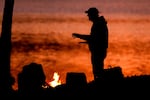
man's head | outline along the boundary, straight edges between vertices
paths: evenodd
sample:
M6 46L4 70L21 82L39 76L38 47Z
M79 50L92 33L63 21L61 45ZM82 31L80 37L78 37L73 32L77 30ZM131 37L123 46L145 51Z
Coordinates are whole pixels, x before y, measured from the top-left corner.
M93 7L89 8L89 9L85 11L85 13L90 14L98 14L99 12L97 8Z
M89 20L93 21L98 18L99 14L99 12L97 8L93 7L90 8L84 12L88 14L87 15L89 18Z

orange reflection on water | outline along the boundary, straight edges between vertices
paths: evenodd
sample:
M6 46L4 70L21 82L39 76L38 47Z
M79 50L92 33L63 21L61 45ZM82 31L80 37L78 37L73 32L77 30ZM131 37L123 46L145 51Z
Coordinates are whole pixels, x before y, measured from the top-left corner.
M12 46L11 67L11 71L12 75L16 78L17 74L22 70L22 66L31 62L36 62L42 64L45 73L48 80L52 78L54 72L58 72L61 77L61 82L65 84L66 74L68 72L83 72L87 75L87 80L89 81L93 80L92 68L90 58L90 53L86 44L81 44L77 43L81 40L73 39L71 35L73 32L84 33L89 33L91 24L86 17L87 16L82 17L78 16L71 17L69 16L61 18L58 16L50 16L46 15L41 17L40 15L25 15L27 16L16 15L14 17L12 33ZM109 45L107 58L105 60L105 67L106 69L109 65L114 66L120 66L122 69L124 75L127 76L141 74L150 74L150 61L149 63L150 55L150 38L149 34L150 32L149 28L150 24L150 18L146 19L141 17L136 16L136 18L132 18L128 19L124 18L108 18L109 34Z

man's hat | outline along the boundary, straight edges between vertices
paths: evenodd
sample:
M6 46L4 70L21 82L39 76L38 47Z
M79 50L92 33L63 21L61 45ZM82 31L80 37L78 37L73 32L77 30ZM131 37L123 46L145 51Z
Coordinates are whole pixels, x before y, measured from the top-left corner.
M89 8L86 12L85 10L85 13L94 14L98 14L99 12L97 8L93 7Z

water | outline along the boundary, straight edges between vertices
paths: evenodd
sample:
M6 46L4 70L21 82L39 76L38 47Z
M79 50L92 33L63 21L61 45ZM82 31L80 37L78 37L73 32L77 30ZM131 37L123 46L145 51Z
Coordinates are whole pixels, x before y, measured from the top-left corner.
M65 83L66 73L69 72L83 72L87 75L87 80L89 81L93 80L93 77L90 60L90 55L86 44L77 44L80 40L72 38L71 34L74 32L83 33L89 33L91 25L87 17L84 13L89 7L94 6L100 9L101 14L104 15L108 22L109 32L109 44L108 53L107 57L105 61L105 68L108 68L108 66L120 66L125 76L146 74L150 74L150 61L149 63L150 55L150 19L150 10L149 6L150 2L149 0L93 0L83 0L85 1L77 0L15 0L13 19L12 32L12 43L11 70L12 75L17 79L17 74L22 70L22 66L34 62L40 63L42 64L48 81L50 81L54 72L58 72L63 83ZM0 9L1 15L2 13L4 0L0 0ZM2 19L2 15L0 17L0 22Z

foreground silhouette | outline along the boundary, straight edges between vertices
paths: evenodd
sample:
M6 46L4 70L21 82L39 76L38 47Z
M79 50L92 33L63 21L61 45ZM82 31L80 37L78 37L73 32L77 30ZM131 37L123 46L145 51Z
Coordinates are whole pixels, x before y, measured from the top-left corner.
M112 67L114 68L104 69L104 73L103 77L96 80L90 81L92 82L87 83L86 78L84 73L72 72L68 72L66 80L66 84L63 84L56 87L55 88L57 92L57 96L64 98L72 98L72 97L77 99L82 98L91 98L95 99L99 98L102 99L102 98L107 100L108 99L120 99L124 98L128 99L132 97L134 97L134 99L140 97L144 98L143 99L149 97L149 92L146 92L150 90L150 75L133 76L129 77L125 77L123 76L121 67ZM144 97L143 96L144 94Z
M12 92L11 97L15 97L17 99L27 99L32 97L36 98L40 98L61 99L76 99L87 98L91 98L95 99L100 98L110 99L116 99L125 98L127 99L133 97L135 98L142 97L143 99L149 97L149 92L146 92L150 90L150 75L142 75L138 76L124 77L121 67L114 67L106 69L104 69L104 73L102 78L88 82L87 81L85 73L80 72L68 72L66 78L66 83L53 87L49 86L45 81L46 77L43 71L42 65L37 63L30 63L30 64L23 66L23 70L18 74L18 89L15 94L13 93Z
M34 63L30 63L30 64L23 66L23 68L22 73L21 71L18 75L18 96L21 97L44 97L51 96L51 94L50 93L52 88L51 87L47 85L45 81L46 77L45 75L41 64Z

